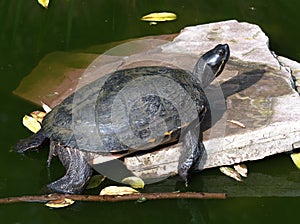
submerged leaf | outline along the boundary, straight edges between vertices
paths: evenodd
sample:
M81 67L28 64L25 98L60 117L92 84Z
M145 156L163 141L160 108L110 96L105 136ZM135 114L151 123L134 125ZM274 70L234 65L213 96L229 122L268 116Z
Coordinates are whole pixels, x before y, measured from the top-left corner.
M123 179L122 182L122 183L127 184L134 188L144 188L145 184L143 180L142 179L138 177L132 176L133 177L128 177Z
M49 2L51 0L38 0L38 3L42 5L44 8L48 8Z
M120 186L111 186L107 187L101 190L100 195L124 195L128 194L139 193L138 191L130 187Z
M30 116L26 115L24 116L22 121L24 126L28 128L28 129L34 133L36 133L41 129L41 125L37 120Z
M142 17L141 20L143 21L156 22L171 21L176 19L177 18L176 14L168 12L160 12L158 13L151 13Z
M53 200L46 203L45 206L52 208L60 208L69 206L73 204L74 202L73 200L66 198L63 199Z
M221 172L227 176L228 176L238 181L242 181L240 174L235 170L233 168L229 167L221 167L219 168Z
M157 22L150 22L149 25L157 25Z
M247 177L248 170L245 164L236 164L235 166L234 164L234 169L243 177Z
M137 202L138 203L142 203L147 201L147 198L146 197L142 197L138 199Z
M92 176L87 187L85 188L88 189L92 189L97 187L105 180L105 176L103 176L99 174L97 175Z
M291 156L293 163L298 167L296 168L300 169L300 153L293 153L289 156Z

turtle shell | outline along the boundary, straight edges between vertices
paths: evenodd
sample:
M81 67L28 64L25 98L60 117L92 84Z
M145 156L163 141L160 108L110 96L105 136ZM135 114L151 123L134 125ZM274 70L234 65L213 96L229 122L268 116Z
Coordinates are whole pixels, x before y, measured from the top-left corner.
M67 98L60 104L53 109L44 119L42 131L51 140L57 142L61 145L86 151L100 153L122 152L130 150L142 150L152 148L156 146L179 140L181 132L194 122L199 123L202 119L206 110L206 98L198 80L189 72L184 70L165 67L153 66L141 67L120 70L105 76L81 88Z

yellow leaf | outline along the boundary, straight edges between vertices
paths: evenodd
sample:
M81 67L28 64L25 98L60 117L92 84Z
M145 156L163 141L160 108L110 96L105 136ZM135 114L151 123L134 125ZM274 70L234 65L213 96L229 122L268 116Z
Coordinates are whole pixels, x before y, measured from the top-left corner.
M130 187L120 186L111 186L107 187L101 190L100 195L124 195L128 194L139 193L138 191Z
M22 121L24 126L28 128L28 129L34 133L36 133L41 129L41 125L37 120L30 116L26 115L24 116Z
M176 14L168 12L160 12L158 13L151 13L142 17L141 20L144 21L156 22L169 21L175 20L177 18Z
M242 181L240 174L235 170L230 167L221 167L219 168L221 172L227 176L228 176L238 181Z
M55 200L50 201L44 205L48 206L46 207L55 208L60 208L69 206L73 204L74 202L73 200L66 198L63 199Z
M247 169L246 165L244 164L236 164L235 166L234 164L234 169L243 177L247 177L248 170Z
M122 182L122 183L130 185L133 188L144 188L144 184L145 185L143 180L142 179L138 177L132 176L133 177L128 177L123 179Z
M96 175L92 176L87 187L85 188L88 189L92 189L97 187L105 180L105 176L103 176L99 174L100 175Z
M49 2L51 0L38 0L38 3L42 5L44 8L48 8Z
M293 153L289 156L291 156L292 160L299 170L300 168L300 153Z
M46 115L46 113L42 111L34 111L29 114L36 120L41 123L42 123L43 119Z

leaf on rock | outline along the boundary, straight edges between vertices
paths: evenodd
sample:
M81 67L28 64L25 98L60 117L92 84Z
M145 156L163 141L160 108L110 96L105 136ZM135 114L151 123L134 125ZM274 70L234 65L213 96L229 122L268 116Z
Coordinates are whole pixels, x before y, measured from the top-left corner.
M140 188L144 188L145 184L143 180L142 179L138 177L132 176L133 177L128 177L123 179L122 182L122 183L130 185L133 188L139 189Z
M111 186L107 187L101 190L100 195L124 195L128 194L139 193L138 191L130 187L120 186Z
M176 20L177 17L175 13L167 12L159 12L157 13L151 13L142 17L141 19L142 21L157 22L169 21Z
M49 4L50 0L38 0L38 3L43 6L43 7L47 9Z
M24 126L34 133L36 133L41 129L41 125L37 120L30 116L26 115L24 116L22 121Z
M245 164L236 164L235 166L234 164L234 169L243 177L247 177L248 170Z
M72 205L75 201L72 200L67 198L65 198L63 199L53 200L46 203L45 206L52 208L61 208L66 207Z
M237 127L246 128L246 127L242 122L235 120L226 120L229 122L233 124L239 126Z

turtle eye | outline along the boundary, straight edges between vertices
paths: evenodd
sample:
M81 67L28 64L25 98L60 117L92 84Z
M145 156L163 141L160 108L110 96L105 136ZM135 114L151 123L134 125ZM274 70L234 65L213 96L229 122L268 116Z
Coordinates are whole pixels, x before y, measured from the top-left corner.
M225 55L225 50L223 49L218 49L217 52L218 55L223 56Z

